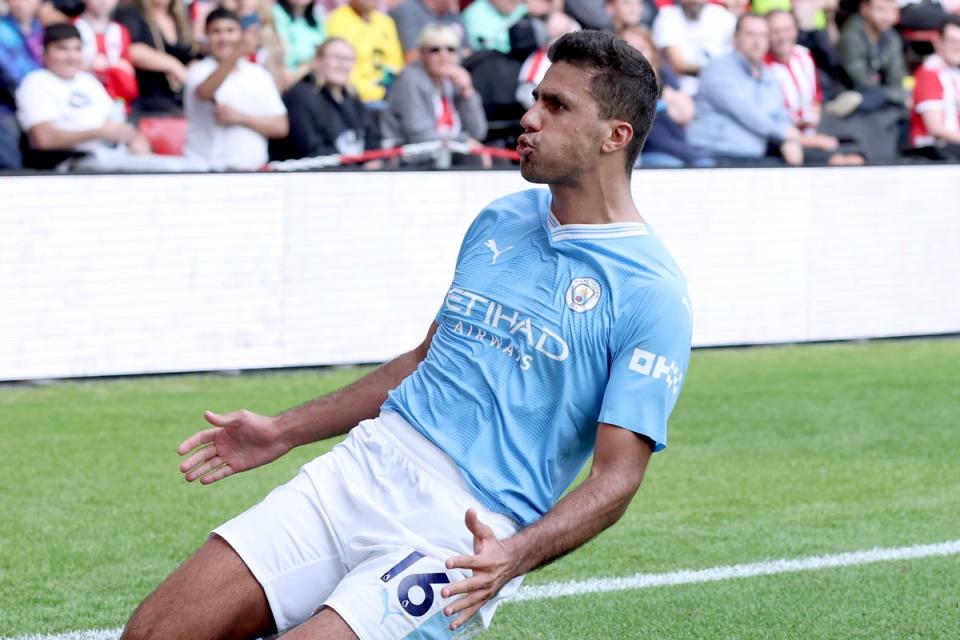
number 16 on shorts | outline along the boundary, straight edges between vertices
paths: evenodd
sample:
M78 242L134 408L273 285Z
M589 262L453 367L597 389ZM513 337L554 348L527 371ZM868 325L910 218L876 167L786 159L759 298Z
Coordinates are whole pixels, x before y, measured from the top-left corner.
M381 625L400 622L396 619L390 620L396 615L406 619L416 631L405 637L412 638L447 638L457 634L448 630L449 620L440 612L443 606L440 591L443 585L451 582L451 578L446 571L442 561L415 551L407 555L380 576L380 581L384 584L383 597L384 610Z

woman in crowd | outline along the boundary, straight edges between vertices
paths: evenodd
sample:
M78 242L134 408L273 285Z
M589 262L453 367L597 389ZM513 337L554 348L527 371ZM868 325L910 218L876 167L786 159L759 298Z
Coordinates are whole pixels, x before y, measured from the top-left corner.
M181 91L187 72L187 64L201 57L200 48L196 42L183 0L134 0L132 6L120 8L116 14L116 20L128 28L131 37L130 56L136 71L140 95L135 104L140 113L165 113L178 112L182 104Z
M281 155L287 158L313 157L335 154L356 155L368 150L380 148L380 134L373 116L357 95L355 90L349 83L349 77L356 59L353 47L342 38L331 38L318 48L312 67L312 72L288 91L284 96L290 124L290 134ZM376 168L374 163L367 168Z
M323 42L325 35L324 25L314 10L313 0L277 0L273 10L273 16L277 31L285 49L286 86L291 86L309 74L317 46Z
M661 61L654 45L650 31L643 27L635 26L621 31L620 37L643 54L653 68L662 87L662 92L657 105L658 111L651 130L639 159L639 164L646 167L682 167L686 166L703 167L714 166L714 162L695 149L687 142L685 128L693 118L695 110L693 99L688 95L680 90L679 80L665 61Z
M446 139L465 141L478 141L486 138L487 124L480 95L474 89L470 73L459 64L458 54L460 43L459 35L452 27L441 25L428 25L418 38L419 59L404 68L392 85L382 123L384 137L394 144L404 144Z

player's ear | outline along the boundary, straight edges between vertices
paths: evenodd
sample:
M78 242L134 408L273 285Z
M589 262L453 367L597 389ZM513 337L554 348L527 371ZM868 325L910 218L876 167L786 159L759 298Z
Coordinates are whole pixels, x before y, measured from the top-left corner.
M602 151L606 153L613 153L625 148L633 140L634 132L632 125L626 121L618 120L612 120L609 125L609 132L601 146Z

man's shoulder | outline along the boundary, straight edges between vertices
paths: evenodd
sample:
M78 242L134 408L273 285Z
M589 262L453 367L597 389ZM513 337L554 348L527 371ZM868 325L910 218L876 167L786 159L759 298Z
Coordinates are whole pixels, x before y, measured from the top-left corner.
M69 81L64 80L45 68L38 68L26 74L21 81L18 90L26 91L37 90L41 88L54 88L60 86L68 85Z
M847 19L840 31L840 37L838 42L838 46L845 45L850 45L855 42L862 42L865 35L865 25L862 17L854 13Z
M744 66L742 59L736 51L712 58L701 74L705 76L735 77L751 77L748 70Z
M477 216L472 224L472 229L476 232L491 227L517 223L526 224L538 224L544 211L549 210L550 194L549 190L535 188L513 193L494 200L485 206Z
M0 45L8 46L20 40L19 33L14 23L10 18L10 16L2 16L0 19Z
M505 214L519 216L530 216L541 213L545 208L549 207L550 193L548 189L538 188L531 188L509 194L496 199L491 202L485 207L483 211L497 211Z

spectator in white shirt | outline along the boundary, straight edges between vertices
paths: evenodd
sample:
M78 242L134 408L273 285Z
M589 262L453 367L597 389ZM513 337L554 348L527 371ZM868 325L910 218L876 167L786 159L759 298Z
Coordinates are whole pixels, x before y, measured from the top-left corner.
M256 170L268 161L268 139L284 138L289 130L287 113L278 90L268 70L246 59L258 44L249 34L244 34L238 16L229 10L217 8L206 18L206 34L211 55L190 68L185 82L184 103L188 124L186 156L204 161L211 170L231 169Z
M733 47L733 36L736 25L736 17L723 7L701 0L680 0L680 4L661 8L653 25L654 42L672 68L679 74L682 90L691 95L696 93L698 75L711 59L730 52Z
M27 74L16 93L17 115L22 129L27 132L31 149L42 152L67 152L63 156L80 155L69 160L71 168L111 171L174 171L186 168L181 159L151 155L149 142L124 120L123 104L112 100L96 77L82 70L84 64L80 32L71 24L54 24L47 29L44 36L44 68Z

